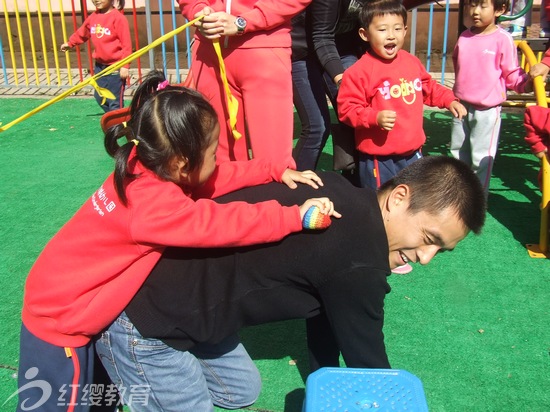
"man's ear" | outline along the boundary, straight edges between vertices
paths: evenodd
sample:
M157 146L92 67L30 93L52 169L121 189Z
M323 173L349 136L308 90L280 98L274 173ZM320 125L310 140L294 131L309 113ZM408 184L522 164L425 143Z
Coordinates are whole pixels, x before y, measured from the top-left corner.
M360 37L363 41L367 42L369 41L368 37L368 33L366 29L362 27L360 29L359 27L358 33Z
M395 187L390 194L387 206L389 210L400 207L404 206L408 207L410 196L410 189L408 185L402 184Z

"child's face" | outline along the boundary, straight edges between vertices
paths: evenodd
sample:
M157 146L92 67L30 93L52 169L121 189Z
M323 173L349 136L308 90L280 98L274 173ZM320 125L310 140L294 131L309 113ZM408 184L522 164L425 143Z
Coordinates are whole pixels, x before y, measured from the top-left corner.
M113 0L92 0L92 2L95 6L97 10L102 11L107 11L113 8Z
M194 187L199 186L205 183L212 175L216 167L216 152L218 147L220 128L219 124L217 122L209 137L209 145L204 152L204 156L201 165L195 170L189 173L187 185Z
M397 52L403 47L407 28L401 15L387 14L381 16L375 16L367 29L362 28L358 31L362 39L369 42L374 53L383 59L392 60L397 56Z
M494 26L496 18L503 14L504 10L495 10L492 0L471 0L468 6L469 8L469 15L472 21L472 27L474 31L478 32L482 32L485 28Z

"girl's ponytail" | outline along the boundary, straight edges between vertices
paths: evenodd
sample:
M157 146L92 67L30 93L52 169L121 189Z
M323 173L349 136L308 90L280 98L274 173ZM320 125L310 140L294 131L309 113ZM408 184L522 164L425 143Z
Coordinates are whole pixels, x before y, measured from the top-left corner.
M104 144L106 150L109 155L115 159L114 182L116 191L123 204L127 206L127 199L125 191L125 179L128 177L134 177L134 175L128 174L127 170L129 157L133 147L138 145L139 141L134 135L130 127L121 125L116 125L108 129L105 135ZM121 146L119 145L118 140L125 137L128 142Z

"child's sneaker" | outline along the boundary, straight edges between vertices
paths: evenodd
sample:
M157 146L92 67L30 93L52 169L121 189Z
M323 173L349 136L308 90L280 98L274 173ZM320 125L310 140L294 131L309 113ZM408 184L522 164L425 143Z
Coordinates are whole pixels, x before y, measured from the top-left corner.
M398 274L402 275L410 273L413 269L413 268L410 264L406 263L405 265L399 266L391 270L392 273L394 274Z
M539 33L539 38L550 38L550 28L541 28L540 32Z
M512 36L514 38L519 38L526 37L526 28L518 25L513 24L509 26L508 31Z

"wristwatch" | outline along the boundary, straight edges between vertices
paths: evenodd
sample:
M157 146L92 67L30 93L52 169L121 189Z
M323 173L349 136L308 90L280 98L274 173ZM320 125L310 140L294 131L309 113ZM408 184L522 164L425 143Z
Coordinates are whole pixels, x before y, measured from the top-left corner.
M236 16L235 24L237 27L237 35L241 35L244 33L247 23L247 22L243 17L239 16L237 18Z

